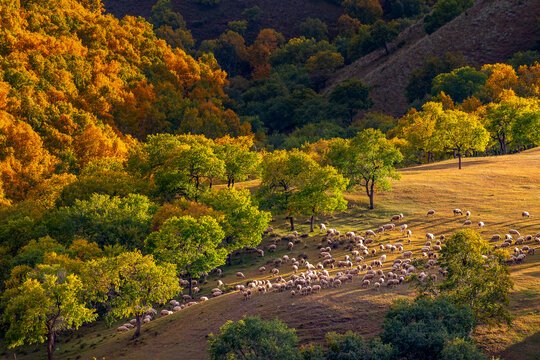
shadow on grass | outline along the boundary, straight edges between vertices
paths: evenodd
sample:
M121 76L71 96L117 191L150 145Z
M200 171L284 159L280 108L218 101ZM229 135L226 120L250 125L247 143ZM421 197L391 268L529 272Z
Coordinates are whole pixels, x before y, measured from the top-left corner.
M540 332L536 332L536 333L526 338L522 341L511 346L496 355L506 360L535 360L540 359Z

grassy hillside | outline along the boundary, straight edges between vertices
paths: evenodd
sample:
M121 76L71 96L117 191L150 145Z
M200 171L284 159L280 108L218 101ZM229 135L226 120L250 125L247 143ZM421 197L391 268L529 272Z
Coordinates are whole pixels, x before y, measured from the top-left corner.
M394 299L405 296L413 296L414 290L405 284L393 289L382 288L378 293L373 287L361 288L359 278L338 288L324 289L318 294L292 298L289 292L257 294L250 300L244 301L238 292L232 292L165 317L161 317L144 326L141 339L131 341L131 332L117 334L114 327L109 329L99 322L70 335L60 337L58 357L64 359L90 359L94 357L112 359L206 359L206 334L217 331L228 319L238 320L245 315L259 315L266 320L277 317L296 329L303 343L321 341L327 331L343 332L350 329L371 337L380 331L383 317ZM349 195L350 210L332 218L319 219L344 232L348 230L361 231L387 223L390 215L401 212L405 215L404 221L413 232L413 243L404 247L418 255L426 232L448 235L461 228L465 217L452 215L452 209L458 207L472 212L473 225L481 219L487 226L479 231L487 238L496 233L505 234L510 228L518 229L523 235L540 233L540 148L517 154L498 157L464 159L464 170L458 171L454 160L402 170L402 181L394 183L392 191L376 196L376 211L364 211L366 203L363 193ZM515 282L510 309L515 319L511 327L479 328L474 337L492 354L497 354L508 360L538 359L540 355L540 287L539 278L540 253L527 257L524 263L511 266L512 278ZM287 254L293 258L305 253L310 262L317 263L318 247L323 237L318 234L312 234L295 245L293 251L288 251L284 242L280 242L277 253L267 253L264 258L244 254L233 257L233 266L224 268L223 281L228 288L240 283L235 276L236 271L243 271L248 279L271 279L268 273L260 275L257 268L265 264L269 270L274 258ZM43 348L25 348L26 356L18 352L17 359L38 359L42 354ZM403 235L396 231L377 239L376 244L403 241ZM273 224L279 233L288 234L285 219L277 219ZM215 286L217 278L210 275L201 295L206 295ZM332 251L335 258L341 259L349 252L341 245ZM280 268L281 275L289 276L292 270L289 262ZM273 241L267 237L259 247L266 249ZM431 208L437 211L434 217L426 218L426 211ZM388 254L385 271L397 254ZM524 210L530 211L532 217L523 219L520 214ZM308 232L308 222L299 225L301 232ZM13 356L4 352L2 356Z
M298 34L299 30L298 26L309 17L322 19L329 26L330 30L334 30L339 16L343 14L343 10L338 4L324 0L305 0L271 1L246 0L242 1L232 0L222 0L215 7L205 7L198 4L196 0L172 0L174 10L181 13L195 38L199 41L216 38L227 29L227 22L241 20L241 15L245 8L260 7L262 11L261 15L254 29L250 29L247 39L252 41L260 29L272 28L282 33L288 38L293 37ZM103 0L106 10L116 16L121 18L126 15L141 16L149 19L152 7L158 0Z
M338 71L334 78L328 81L328 91L336 84L351 77L360 79L370 86L370 94L375 104L371 111L380 111L397 116L403 115L407 108L405 90L410 72L422 66L422 60L429 55L441 56L447 52L461 52L467 61L480 64L504 62L516 52L529 49L539 37L537 18L540 16L540 8L535 0L516 1L512 0L476 0L475 6L460 15L430 35L424 32L422 21L404 31L390 46L391 55L386 55L384 49L377 50Z

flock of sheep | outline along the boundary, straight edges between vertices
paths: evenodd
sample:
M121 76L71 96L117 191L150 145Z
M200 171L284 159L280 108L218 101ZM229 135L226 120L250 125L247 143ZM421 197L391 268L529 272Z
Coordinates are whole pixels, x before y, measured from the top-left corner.
M355 278L359 278L361 287L371 287L378 291L383 286L390 288L398 286L404 282L408 276L415 274L423 282L429 277L436 282L438 274L445 277L446 271L437 266L438 253L446 236L440 235L437 240L433 233L425 233L426 242L417 255L426 259L427 270L419 273L412 263L414 251L405 249L411 244L412 232L405 223L398 226L394 223L404 220L403 214L391 216L390 223L382 225L376 230L367 230L361 235L351 231L343 234L335 229L327 228L325 224L320 224L320 230L324 235L322 244L318 246L319 252L317 261L310 263L305 255L301 255L298 259L285 255L270 262L273 266L268 269L263 265L257 270L262 274L269 273L273 279L251 280L245 284L239 284L234 287L246 301L257 293L261 294L273 291L282 292L288 290L291 296L314 294L326 288L340 287L347 282L352 282ZM540 243L540 234L522 236L516 229L511 229L500 244L496 243L493 249L514 247L513 253L508 260L509 264L522 262L526 256L534 254L534 244ZM273 228L269 227L265 233L275 238L274 243L268 246L268 252L275 252L280 242L284 240L289 251L293 250L300 237L297 231L283 237L273 234ZM160 315L166 316L198 303L189 295L182 295L182 304L174 299L169 302L170 310L166 309L161 310ZM401 242L376 244L375 239L384 233L399 230L403 237ZM462 226L472 225L470 211L463 212L459 209L453 209L454 216L463 215L467 217ZM218 279L217 287L211 290L212 298L224 294L224 283ZM342 257L334 257L331 252L342 244L350 252ZM146 324L159 314L154 308L143 316L142 322ZM292 273L288 277L280 275L280 267L287 263L291 264ZM387 262L387 254L401 254L391 264L386 272L382 268ZM136 325L136 318L119 327L117 331L127 331ZM257 253L262 257L266 256L264 250L251 247L245 249ZM491 242L497 242L503 239L498 233L491 237ZM193 292L199 293L197 280L192 280ZM239 279L247 278L242 272L237 272L235 276ZM180 284L185 287L189 285L189 281L180 279ZM435 210L431 209L427 213L427 217L435 216ZM478 221L478 228L485 228L484 222ZM218 277L222 276L221 269L215 269ZM522 217L530 217L529 213L524 211ZM209 300L203 296L198 300L202 302Z

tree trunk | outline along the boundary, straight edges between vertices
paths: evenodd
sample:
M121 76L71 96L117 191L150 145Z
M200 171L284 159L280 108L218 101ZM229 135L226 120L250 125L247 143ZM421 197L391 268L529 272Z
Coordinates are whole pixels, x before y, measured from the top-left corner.
M462 157L461 152L458 152L457 157L458 155L459 163L459 169L462 169Z
M373 179L370 186L368 181L368 183L366 183L366 191L370 201L369 209L374 209L374 183Z
M53 354L55 342L55 333L54 331L50 331L48 335L48 344L47 348L48 354L48 360L53 360Z
M312 214L310 221L310 232L314 232L314 217Z
M133 339L138 338L140 336L141 328L141 316L140 314L136 314L136 330L134 334Z
M291 228L290 231L294 231L295 230L294 223L294 218L293 216L289 216L290 224Z

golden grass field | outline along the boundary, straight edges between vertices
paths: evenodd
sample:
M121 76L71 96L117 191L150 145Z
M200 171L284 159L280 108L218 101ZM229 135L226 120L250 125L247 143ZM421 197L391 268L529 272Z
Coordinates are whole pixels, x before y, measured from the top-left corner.
M100 322L85 327L71 334L58 336L58 350L55 354L58 359L146 359L207 359L206 347L207 335L218 330L227 320L238 320L244 316L259 315L264 319L278 318L295 328L303 344L323 341L325 332L353 330L367 336L373 336L380 332L384 314L396 298L414 296L414 290L406 284L390 289L384 287L378 292L373 287L361 288L359 277L339 288L323 289L319 294L291 297L290 292L257 294L250 300L244 301L240 293L232 292L165 317L161 317L144 326L139 340L131 340L132 332L117 334L115 328L107 328ZM453 216L452 209L471 210L474 229L479 220L487 225L479 232L488 238L497 233L504 235L513 227L523 234L535 234L540 232L540 147L518 154L496 157L464 159L463 170L457 170L457 159L402 170L402 180L394 182L392 191L375 195L375 211L366 210L367 199L363 192L348 195L349 210L330 218L318 219L341 231L364 231L388 222L391 215L403 212L405 219L397 224L407 223L413 234L413 244L405 246L405 250L413 250L416 256L424 244L426 232L448 235L463 227L464 216ZM540 255L538 251L536 255L528 256L522 264L512 266L511 271L515 286L512 291L510 310L515 319L510 327L502 326L493 328L479 327L474 336L488 353L509 360L531 360L540 358ZM262 275L256 270L264 264L270 270L273 259L288 254L291 258L305 253L311 263L317 264L322 235L315 233L297 243L292 251L287 251L286 242L279 243L276 253L266 253L264 258L250 254L234 255L233 266L224 269L222 281L230 288L239 283L234 274L241 270L249 279L272 278L268 272ZM45 346L41 345L17 350L17 359L41 359L45 352ZM394 242L405 238L398 230L379 237L374 244ZM287 234L288 226L284 219L278 218L272 224L279 234ZM208 295L210 289L215 288L217 278L212 274L200 295ZM334 257L341 260L348 252L342 245L332 251ZM309 223L298 221L298 232L309 232ZM291 275L291 263L280 267L280 275ZM387 253L385 272L398 254ZM266 250L272 239L266 237L259 247ZM436 210L435 217L426 218L426 212L431 208ZM523 219L520 213L528 210L532 217ZM2 356L13 358L12 351L6 351Z

